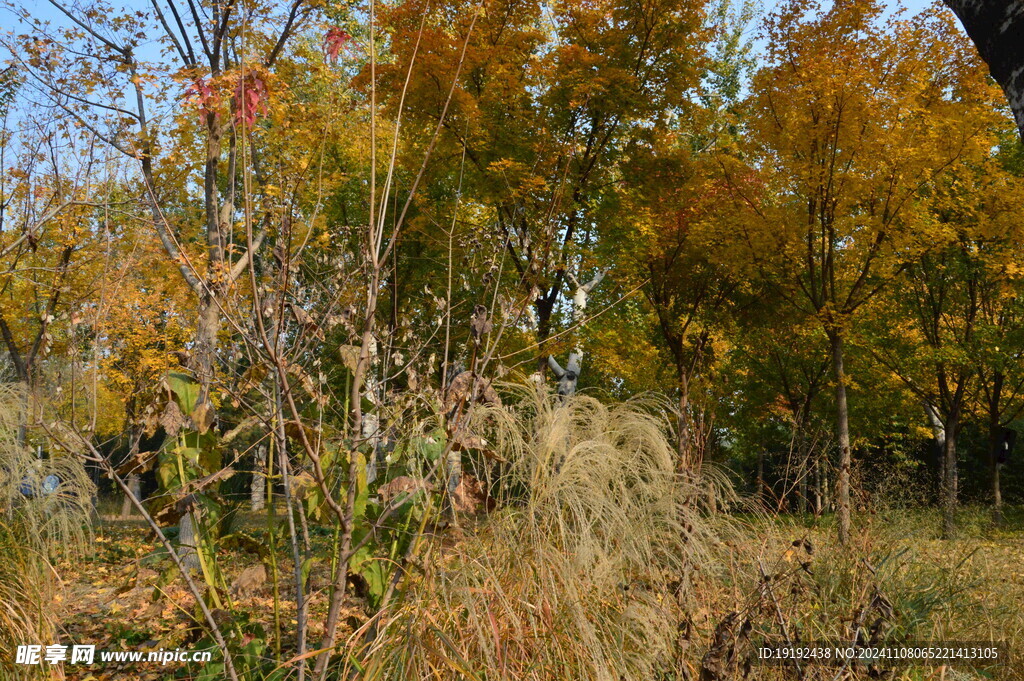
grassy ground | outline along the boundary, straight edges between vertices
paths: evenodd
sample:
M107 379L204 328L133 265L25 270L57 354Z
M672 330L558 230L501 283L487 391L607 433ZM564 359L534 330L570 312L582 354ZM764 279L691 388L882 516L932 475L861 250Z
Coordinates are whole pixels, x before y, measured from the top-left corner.
M938 538L939 515L931 510L894 510L856 516L856 532L850 547L836 546L831 519L785 517L750 521L756 539L734 549L728 573L711 576L693 593L703 598L698 640L710 641L725 612L745 612L754 626L753 639L761 635L772 641L848 640L855 622L879 640L930 642L1002 642L1010 656L1008 664L986 669L932 666L889 671L890 676L872 677L868 673L852 678L931 679L1024 679L1024 508L1008 509L1003 528L994 528L987 508L964 508L959 515L960 530L956 539L947 542ZM767 679L800 678L793 671L761 668L750 677ZM808 678L838 679L836 670L807 672Z
M728 643L730 612L751 623L748 639L782 641L844 640L855 622L867 630L878 628L878 637L893 636L922 641L1004 641L1017 661L988 673L937 667L906 669L881 679L1024 679L1024 627L1024 509L1010 508L1004 528L993 527L984 508L967 508L960 513L961 536L949 542L937 539L938 517L932 510L900 510L858 516L853 546L841 550L833 544L831 520L793 517L743 519L744 533L720 546L719 560L699 565L679 598L681 649L671 678L699 678L710 648ZM154 539L140 522L117 520L108 515L96 529L94 551L89 557L57 566L64 583L58 601L66 642L93 644L99 649L117 650L190 648L200 634L192 625L193 603L180 579L167 572ZM261 586L232 596L236 614L254 631L293 630L295 613L291 595L290 564L278 565L277 595L279 622L274 618L274 574ZM137 665L66 667L67 679L163 679L186 670ZM326 575L313 572L310 640L317 640L326 604ZM255 556L238 551L224 553L225 579L230 583L243 569L259 561ZM754 666L747 679L800 679L796 670ZM346 614L349 627L358 626L367 616L359 601L353 598ZM258 537L264 519L247 515L239 525ZM809 679L847 678L833 670L803 671ZM326 551L326 537L314 532L314 542ZM742 670L721 678L743 678Z

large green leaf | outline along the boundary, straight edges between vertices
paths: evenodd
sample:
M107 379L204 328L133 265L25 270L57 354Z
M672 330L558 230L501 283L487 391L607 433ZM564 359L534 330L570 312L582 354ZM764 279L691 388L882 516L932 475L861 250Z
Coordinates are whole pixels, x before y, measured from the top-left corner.
M161 490L169 490L180 486L184 482L180 480L177 462L177 456L174 449L165 449L160 452L158 456L158 464L156 468L156 474Z
M189 376L185 374L174 372L170 372L166 378L166 383L172 392L177 403L183 414L192 414L197 403L200 391L200 386Z

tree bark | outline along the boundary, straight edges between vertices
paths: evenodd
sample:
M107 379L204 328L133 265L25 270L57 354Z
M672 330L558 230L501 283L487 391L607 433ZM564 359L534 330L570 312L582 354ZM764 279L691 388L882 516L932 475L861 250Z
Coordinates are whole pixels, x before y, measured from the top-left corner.
M807 514L808 502L808 491L807 478L810 473L806 464L806 459L801 459L802 463L799 471L798 496L798 500L797 510L802 515Z
M936 446L936 457L938 473L937 497L941 504L944 497L946 474L946 428L936 407L926 400L923 404L933 435Z
M577 386L584 354L582 343L578 336L577 342L570 354L564 370L553 357L547 356L547 362L558 380L558 394L564 398L571 397L575 392ZM598 271L590 281L581 285L573 276L569 275L569 279L576 287L573 296L573 303L572 320L574 326L579 327L584 323L589 294L602 280L607 271L603 269Z
M763 447L759 447L758 451L756 481L756 498L758 507L763 508L766 506L765 483L764 475L765 463L765 452Z
M850 475L852 458L849 429L849 419L844 366L844 353L842 336L837 329L829 333L832 354L834 378L836 382L836 425L839 450L839 471L836 489L837 537L840 544L844 546L849 543L851 523L850 510Z
M139 474L131 474L127 477L126 484L132 496L141 501L141 480ZM123 521L130 518L133 507L131 497L125 495L123 501L120 516Z
M993 507L992 511L993 521L997 527L1001 527L1003 523L1001 484L1001 471L1004 441L1004 433L1001 418L1000 404L1002 400L1002 393L1005 377L1002 371L997 370L993 374L991 391L987 394L988 424L988 439Z
M685 372L680 371L678 378L679 388L679 402L678 407L679 411L677 419L677 449L679 456L679 462L681 466L687 460L687 456L690 452L690 427L688 414L689 408L689 381Z
M376 366L378 359L378 345L375 337L371 337L366 370L364 374L364 386L363 397L370 405L372 410L362 413L360 434L363 442L367 444L369 450L366 463L366 479L368 485L377 478L380 452L381 437L379 413L380 403L380 389L376 375Z
M959 426L959 415L958 410L954 410L944 424L945 438L943 445L943 466L944 470L942 508L942 539L952 539L955 533L957 498L957 456L956 449L957 433Z
M200 303L196 332L196 339L191 364L200 385L200 394L197 402L197 406L208 401L212 383L215 375L216 359L216 352L221 324L219 308L212 292L202 295Z
M253 474L250 491L250 507L252 512L260 512L265 506L266 497L267 461L267 449L266 445L261 445L256 448L254 459L254 463Z
M815 515L818 516L822 515L824 505L823 502L824 489L823 484L823 474L820 460L815 462L814 467L815 482L814 483L814 491L815 501L814 505Z
M218 307L212 291L201 295L196 330L196 340L193 352L191 365L200 387L196 407L210 403L210 394L216 365L215 358L221 321ZM198 522L191 510L182 517L179 527L180 556L183 564L187 569L195 571L200 568L199 558L196 550L200 540Z
M130 427L128 433L130 440L128 459L133 460L137 457L139 450L141 435L141 430L139 425L133 423ZM133 473L127 476L126 483L132 497L138 500L142 501L141 490L141 480L139 474ZM131 515L133 507L131 497L126 495L123 500L120 516L122 520L128 519ZM129 404L128 413L131 419L134 415L134 402Z
M960 19L968 35L976 46L981 56L988 65L993 77L1003 89L1015 118L1020 133L1024 138L1024 53L1020 50L1024 41L1024 0L944 0Z
M988 451L991 470L991 484L993 503L992 514L993 522L997 527L1001 527L1003 523L1002 498L1001 491L1001 466L1000 459L1003 442L1003 429L999 419L998 413L990 415L988 429Z
M181 518L179 526L179 556L182 566L191 573L198 571L200 567L199 557L197 551L197 541L198 535L196 526L196 522L193 512L189 511Z

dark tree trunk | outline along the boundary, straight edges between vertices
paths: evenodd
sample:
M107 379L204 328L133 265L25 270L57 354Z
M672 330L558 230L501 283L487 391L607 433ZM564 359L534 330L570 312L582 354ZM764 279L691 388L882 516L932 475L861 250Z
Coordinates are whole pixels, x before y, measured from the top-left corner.
M988 437L989 460L991 468L991 479L993 503L992 515L994 524L998 527L1002 526L1003 522L1002 501L1000 475L1001 471L1000 457L1003 437L1002 428L997 415L994 419L990 417Z
M808 491L807 478L809 471L805 465L801 465L799 473L797 509L801 515L807 514L808 504Z
M849 429L849 418L844 367L843 338L837 330L829 333L832 354L834 378L836 383L836 425L839 450L839 469L836 489L837 533L839 544L844 545L849 543L851 522L850 513L850 475L852 458Z
M537 299L534 304L536 317L536 328L535 333L538 346L537 371L541 377L546 376L546 370L549 365L548 358L548 340L551 330L551 319L555 301L549 296L544 296Z
M944 472L942 502L942 538L951 539L955 533L957 498L957 453L956 448L957 434L959 427L959 410L955 408L944 424L945 438L943 445L943 468Z
M758 451L756 486L756 499L759 506L763 508L766 504L765 485L765 479L764 475L765 467L765 452L762 446Z
M679 411L677 425L677 449L679 456L679 462L682 466L689 452L690 436L689 420L688 416L689 406L689 383L688 378L684 373L680 373L679 378L679 388L680 394L678 407Z
M824 480L823 476L822 463L820 459L814 463L814 494L815 498L814 511L816 516L820 516L824 509Z
M999 528L1003 523L1001 484L1000 477L1003 458L1004 434L1001 418L1001 410L1002 392L1005 380L1005 376L1002 371L997 370L993 373L991 389L987 395L989 461L990 459L993 509L993 522Z
M1012 110L1020 132L1024 138L1024 48L1024 0L943 0L956 13L981 56L988 65L993 77L1003 89Z

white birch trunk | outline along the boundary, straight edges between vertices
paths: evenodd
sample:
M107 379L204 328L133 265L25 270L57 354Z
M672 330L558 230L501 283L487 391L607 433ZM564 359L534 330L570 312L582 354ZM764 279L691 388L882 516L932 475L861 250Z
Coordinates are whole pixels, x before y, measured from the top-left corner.
M565 369L552 357L548 356L548 364L558 380L558 394L565 398L572 396L576 390L584 356L582 342L577 334L577 343L570 353ZM582 325L585 319L586 309L590 292L599 284L608 270L602 268L589 282L581 285L574 276L568 275L569 281L576 287L573 296L572 322L574 326L578 327Z
M267 449L266 445L261 445L256 449L255 456L255 462L254 466L250 492L250 507L253 512L261 511L265 507L266 495L266 487L267 469L266 465L267 457Z
M942 499L944 493L947 475L946 440L947 434L941 417L936 407L927 401L922 402L934 438L936 442L939 471L939 498Z
M361 428L361 437L370 447L366 467L366 478L367 484L373 483L378 474L378 460L380 440L380 428L378 411L379 407L378 384L375 371L378 357L378 346L374 337L369 346L369 356L364 381L365 387L364 394L372 409L362 415Z

